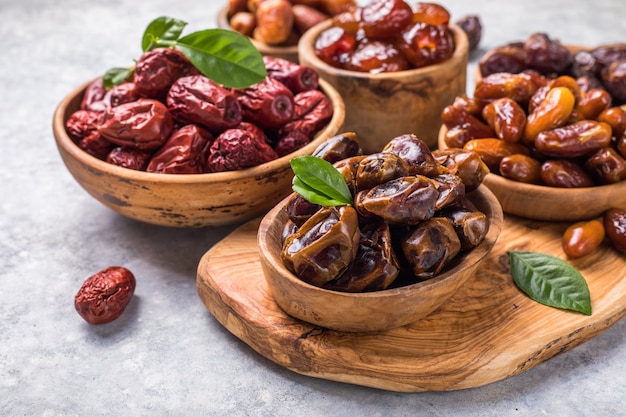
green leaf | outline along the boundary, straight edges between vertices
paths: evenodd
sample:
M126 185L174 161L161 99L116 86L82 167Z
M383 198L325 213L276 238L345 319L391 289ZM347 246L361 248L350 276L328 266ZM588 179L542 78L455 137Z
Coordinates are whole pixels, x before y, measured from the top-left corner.
M312 203L328 206L352 205L353 201L351 193L343 176L332 164L321 158L313 156L303 156L289 160L295 175L292 184L293 190Z
M238 88L244 88L262 81L268 75L261 54L254 46L246 36L229 30L221 29L208 29L189 34L178 40L174 44L192 63L201 73L214 81L227 87Z
M117 67L108 70L103 76L103 81L105 88L109 89L129 79L132 75L134 71L134 67L123 68Z
M516 285L532 299L542 304L557 308L576 311L588 315L592 314L590 295L586 281L580 272L570 264L563 260L554 256L535 252L516 252L509 252L511 272Z
M156 43L160 40L175 41L179 38L183 30L187 23L181 20L163 16L165 17L160 17L152 21L145 29L142 39L142 51L145 52L159 45Z

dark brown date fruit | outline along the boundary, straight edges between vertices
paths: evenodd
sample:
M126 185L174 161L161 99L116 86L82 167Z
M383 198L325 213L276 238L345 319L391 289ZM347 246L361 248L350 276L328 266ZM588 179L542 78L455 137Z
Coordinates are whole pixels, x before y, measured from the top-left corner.
M509 73L516 74L520 73L526 69L526 52L524 48L524 44L520 42L515 42L495 48L486 53L479 61L479 69L482 77L486 77L492 74L501 73Z
M587 221L577 222L567 228L562 237L562 248L568 258L577 259L592 253L603 241L605 237L605 228L603 222L597 219Z
M571 158L588 155L600 149L607 147L611 141L611 128L608 124L591 120L583 120L561 127L544 131L539 133L534 142L537 150L545 155L557 157Z
M336 162L332 164L337 170L344 178L352 195L355 195L357 192L356 180L357 172L360 161L368 155L359 155L346 158Z
M360 191L355 198L355 207L362 216L376 215L390 222L414 225L432 217L435 212L435 206L439 197L438 183L425 176L418 175L394 179L365 191Z
M106 158L106 162L121 167L141 171L145 170L152 156L152 151L144 151L136 149L124 147L114 147L109 153Z
M190 124L182 127L173 133L167 140L164 145L159 148L152 157L146 169L147 172L151 172L165 174L199 174L207 171L206 164L209 152L210 143L213 138L210 132L196 125Z
M626 43L617 43L613 44L608 44L599 46L591 50L590 52L596 60L601 70L609 65L614 62L622 59L626 59Z
M130 270L120 266L111 266L89 277L82 285L75 297L74 305L77 312L84 320L91 324L102 324L111 322L120 317L132 298L136 287L136 281L134 276Z
M158 148L166 141L173 129L173 119L165 105L154 99L140 99L139 100L114 107L105 112L101 122L98 126L98 132L107 140L117 145L144 150L150 150Z
M427 279L432 277L441 271L447 263L459 253L461 248L461 243L450 221L446 218L440 217L436 217L421 223L406 236L402 240L401 245L404 257L408 262L415 276L423 279Z
M593 178L599 183L604 184L611 184L619 182L626 179L626 161L613 147L607 147L597 151L586 160L584 166L585 170L590 173Z
M404 54L413 67L418 68L439 63L448 59L453 55L455 48L455 44L454 39L450 31L446 27L440 26L436 26L418 22L410 25L402 31L399 38L396 43L397 48Z
M546 33L533 33L526 41L524 46L526 53L526 63L528 68L535 70L545 75L550 74L560 74L565 72L570 66L572 62L572 55L570 51L556 39L551 39Z
M390 153L381 152L365 156L359 163L356 174L356 185L358 190L367 190L376 186L397 178L407 176L409 169L408 164L406 160L394 154Z
M355 132L345 132L345 133L333 136L320 145L313 151L312 155L323 159L333 164L344 159L355 156L362 155L363 151L361 147Z
M541 177L543 185L562 188L573 188L590 187L594 185L593 181L580 165L570 160L548 160L543 163L541 169Z
M463 17L455 22L466 34L468 38L469 44L469 50L472 51L476 49L480 42L482 35L482 27L481 22L479 16L475 15L469 15Z
M282 83L267 76L264 80L247 88L235 90L235 93L242 110L242 115L244 119L257 125L264 129L274 129L282 126L293 119L295 105L293 93Z
M519 142L523 135L526 124L527 117L525 112L518 103L508 98L501 98L489 103L483 107L482 114L483 118L499 138L507 142L515 143Z
M218 136L211 144L207 164L207 168L209 172L214 172L233 171L259 165L278 158L277 154L264 139L255 135L249 131L241 129L228 129Z
M514 154L503 157L499 166L499 172L503 177L529 184L541 184L541 163L530 156L521 154Z
M384 221L369 223L361 227L358 251L354 259L343 274L336 279L325 284L324 288L337 291L354 292L366 292L383 290L393 283L400 271L400 267L392 246L392 238L388 223Z
M284 264L302 280L312 285L321 286L341 275L356 256L359 246L360 236L357 213L352 206L344 206L340 207L323 207L306 221L296 232L285 239L281 253Z
M360 42L352 53L348 54L342 68L353 71L374 73L402 71L408 69L410 65L406 58L390 43L383 41L370 40L372 41L364 41Z
M318 89L319 84L319 77L317 72L312 68L306 66L300 65L282 58L267 56L263 57L268 76L282 83L295 94L305 91Z
M479 211L469 208L463 207L459 205L447 208L440 212L440 216L445 217L451 222L461 243L461 250L469 250L475 247L483 241L489 229L490 224L489 220L485 214Z
M374 0L362 8L361 17L361 27L367 38L378 40L388 38L394 36L408 25L411 21L413 17L413 12L410 6L402 0Z
M436 182L439 195L435 204L435 211L439 211L447 207L455 205L461 202L465 196L465 187L463 182L458 176L447 173L443 173L432 179Z
M161 100L165 98L172 84L179 78L186 76L199 74L199 72L191 63L185 55L175 48L157 48L146 52L140 57L136 64L133 79L136 86L137 92L141 97Z
M574 77L578 78L588 76L594 77L598 74L601 67L597 60L590 51L582 50L575 53L572 58L572 66L570 71Z
M431 151L424 141L420 140L415 134L405 134L392 139L383 147L382 152L394 154L406 161L409 175L423 175L429 177L433 177L439 174L438 165Z
M608 237L614 248L623 253L626 254L626 210L619 208L612 208L603 213L603 219L606 235Z
M202 75L181 77L174 82L167 95L167 106L174 118L181 124L198 124L212 132L217 133L237 126L242 120L242 110L237 98L227 89Z
M474 152L469 152L456 148L443 149L435 150L433 154L437 162L447 169L449 173L458 176L464 184L467 192L472 191L479 187L482 183L486 175L489 173L489 169L480 156Z
M290 220L298 227L302 226L307 220L321 208L321 205L310 202L299 194L293 193L290 197L286 205L286 210Z
M625 58L612 62L612 63L601 71L601 78L604 85L613 98L620 103L626 103L626 58Z

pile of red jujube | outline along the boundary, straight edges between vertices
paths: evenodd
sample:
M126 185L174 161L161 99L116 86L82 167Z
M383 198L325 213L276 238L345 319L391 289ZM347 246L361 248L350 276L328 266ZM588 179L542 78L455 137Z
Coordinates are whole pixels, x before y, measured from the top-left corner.
M330 27L321 32L315 41L314 48L316 55L324 62L338 68L355 71L375 73L400 71L440 63L450 58L455 50L454 36L449 28L450 14L444 7L436 3L419 2L412 6L402 0L375 0L365 6L357 7L334 16ZM467 33L470 40L470 48L475 47L480 37L481 28L477 17L473 16L471 22L466 22L460 27Z
M318 75L315 70L280 58L263 57L268 75L263 81L246 88L225 88L201 74L181 52L173 48L159 48L145 52L137 62L132 79L106 90L102 78L95 79L86 89L79 109L70 116L66 123L67 134L81 149L106 162L126 168L156 173L177 174L197 174L238 170L259 165L290 153L309 143L318 131L327 125L333 114L333 104L319 88Z

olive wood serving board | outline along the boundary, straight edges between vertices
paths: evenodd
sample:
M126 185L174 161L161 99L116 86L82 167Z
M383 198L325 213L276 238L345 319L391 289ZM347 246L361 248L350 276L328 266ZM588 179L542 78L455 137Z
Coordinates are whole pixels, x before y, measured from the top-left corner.
M328 330L308 324L285 314L275 303L265 282L257 252L256 234L260 219L250 221L234 231L205 254L198 265L197 288L199 296L209 311L222 325L261 355L297 373L314 377L400 392L443 391L477 387L521 373L596 336L626 315L626 259L605 242L598 250L582 259L568 261L581 271L589 285L593 312L591 316L544 306L531 300L515 286L509 271L507 250L544 252L564 258L560 238L568 223L539 222L506 215L504 227L497 243L480 268L451 300L425 319L397 329L371 333L347 333Z

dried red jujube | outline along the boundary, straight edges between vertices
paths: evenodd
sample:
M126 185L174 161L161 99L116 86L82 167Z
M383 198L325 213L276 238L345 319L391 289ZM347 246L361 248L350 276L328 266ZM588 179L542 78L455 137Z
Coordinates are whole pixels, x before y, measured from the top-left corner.
M199 72L191 63L188 58L175 48L157 48L145 52L139 59L136 64L133 79L138 93L141 97L148 98L164 99L173 83L179 78L186 76L199 74Z
M213 138L210 132L203 128L196 125L190 124L182 127L173 133L165 143L165 144L158 149L152 157L146 169L147 172L153 172L167 174L199 174L205 172L210 143Z
M218 136L211 144L207 165L209 172L215 172L232 171L246 168L258 165L276 159L278 156L274 150L267 144L263 138L256 136L249 131L238 129L228 129Z

